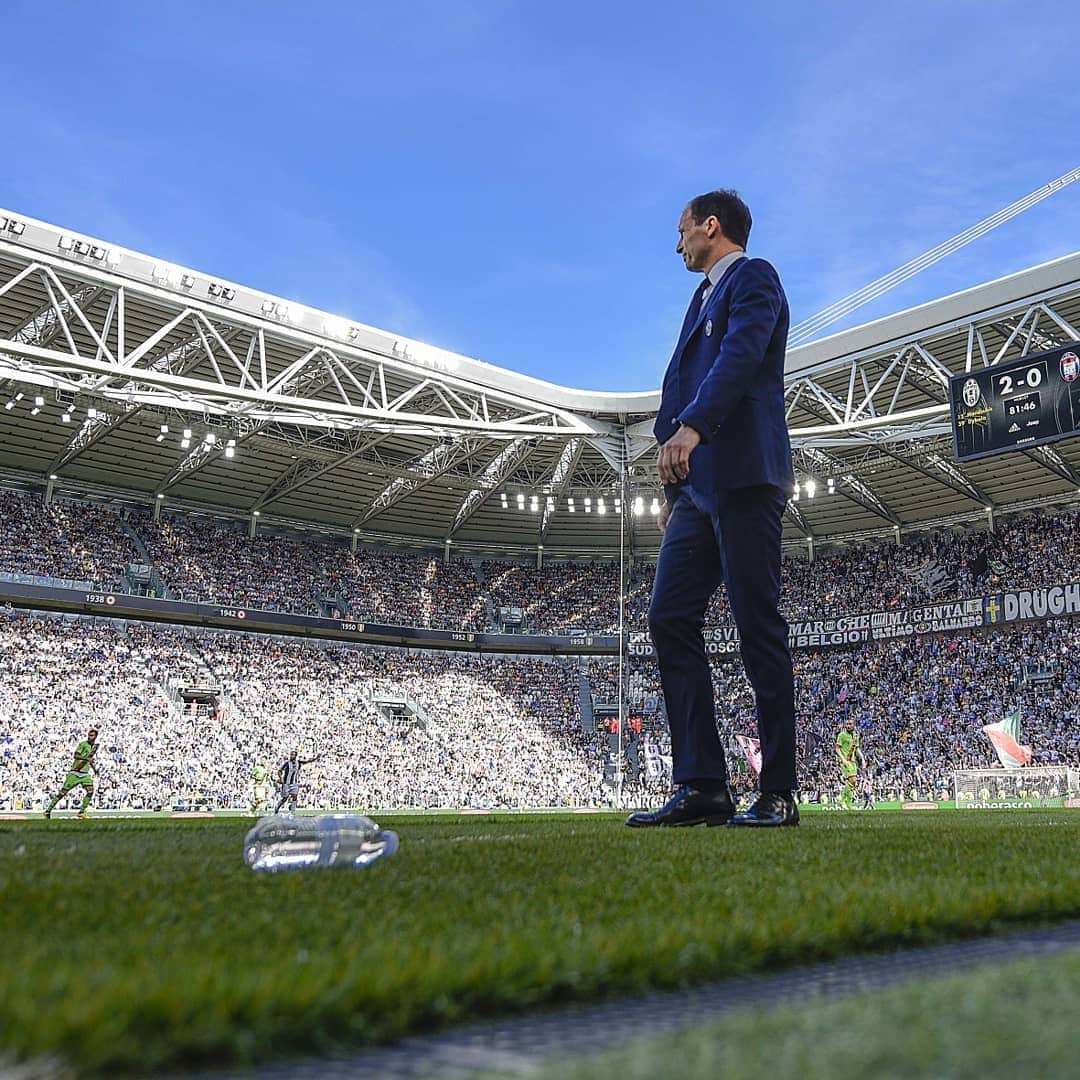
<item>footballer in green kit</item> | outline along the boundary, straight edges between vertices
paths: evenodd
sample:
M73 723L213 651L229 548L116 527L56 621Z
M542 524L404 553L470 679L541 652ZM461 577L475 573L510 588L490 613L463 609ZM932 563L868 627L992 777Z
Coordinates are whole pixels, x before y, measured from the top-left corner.
M842 724L836 740L836 752L840 765L843 783L841 802L847 809L854 809L856 783L859 767L865 767L865 761L862 754L859 738L854 719L848 719L846 727Z
M262 764L255 764L252 770L253 788L252 813L266 813L269 794L269 772Z
M88 816L86 812L92 797L94 789L93 774L97 775L98 771L94 762L97 746L98 730L93 728L88 731L86 738L79 743L74 753L74 759L61 790L53 798L44 813L45 818L50 818L53 810L59 801L65 797L73 788L82 788L85 793L77 816L85 820Z

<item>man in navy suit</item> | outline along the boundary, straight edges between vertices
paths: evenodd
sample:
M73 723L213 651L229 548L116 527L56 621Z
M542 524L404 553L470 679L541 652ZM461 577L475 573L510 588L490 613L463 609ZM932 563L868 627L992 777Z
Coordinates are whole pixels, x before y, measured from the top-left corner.
M783 378L789 315L787 300L775 269L766 261L745 256L752 221L750 211L735 192L722 189L693 198L681 216L677 249L689 271L705 275L693 296L665 377L654 431L660 446L658 467L667 497L658 522L663 533L649 618L671 731L675 795L659 810L631 815L626 824L636 827L690 825L773 826L797 824L793 672L786 621L779 611L782 517L794 481L786 423ZM736 815L729 791L724 751L717 730L711 674L702 633L704 615L713 594L723 582L740 638L741 657L756 698L762 761L759 796L748 810Z

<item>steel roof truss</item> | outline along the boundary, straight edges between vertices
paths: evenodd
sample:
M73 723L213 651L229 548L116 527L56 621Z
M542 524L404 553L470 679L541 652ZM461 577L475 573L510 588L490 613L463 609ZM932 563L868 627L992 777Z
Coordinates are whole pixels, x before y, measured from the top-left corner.
M489 441L485 438L458 436L437 443L411 464L408 475L399 476L378 493L366 509L353 523L352 528L359 527L376 515L383 512L448 471L453 465L470 456Z
M519 438L510 443L498 452L484 468L477 480L477 486L469 491L459 506L447 535L448 539L453 537L470 517L477 511L491 492L516 472L535 451L538 445L535 439L528 438Z
M545 498L539 530L539 543L543 544L556 509L558 501L565 493L574 474L575 468L584 448L583 439L573 438L565 445L554 467L551 478L549 491Z

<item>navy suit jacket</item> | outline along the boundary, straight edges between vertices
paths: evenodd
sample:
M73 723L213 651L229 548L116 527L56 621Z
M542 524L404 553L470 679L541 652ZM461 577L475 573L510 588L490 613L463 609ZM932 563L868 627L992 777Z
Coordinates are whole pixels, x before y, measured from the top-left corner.
M694 320L687 319L666 372L654 432L661 445L675 433L680 422L697 430L703 442L691 453L689 479L666 489L669 500L686 487L706 509L715 507L722 490L768 484L791 491L794 480L784 404L784 361L789 322L789 306L776 270L764 259L741 258L726 270Z

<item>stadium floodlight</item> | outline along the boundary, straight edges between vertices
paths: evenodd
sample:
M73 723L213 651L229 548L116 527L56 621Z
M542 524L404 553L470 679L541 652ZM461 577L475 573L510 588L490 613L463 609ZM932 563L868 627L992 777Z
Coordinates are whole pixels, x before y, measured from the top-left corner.
M185 439L190 439L192 436L192 432L190 428L184 428L181 436Z
M633 512L634 516L639 517L644 514L644 499L641 495L635 497L632 505L633 507Z
M535 494L530 497L530 508L531 512L538 512L538 498Z
M827 494L831 495L835 494L835 482L834 478L830 477L827 480Z
M165 497L166 496L162 493L158 493L156 497L158 501L163 501Z
M805 482L805 489L807 497L811 499L816 495L816 482L812 477Z
M165 440L165 435L159 433L155 440L157 443L161 443Z
M44 405L44 400L43 396L37 395L34 399L34 405L40 408Z
M591 497L587 496L584 499L584 505L585 513L591 513L592 509L592 502Z
M271 314L275 309L275 302L271 300L264 300L261 305L261 311L265 314Z
M525 505L525 498L524 494L519 492L516 497L517 506L519 510L523 510Z
M61 414L61 422L67 424L71 422L71 415L72 415L70 411L67 411Z
M614 504L614 508L616 513L621 513L622 504L621 502L621 498L616 498Z
M508 508L508 501L507 494L504 492L500 493L500 498L501 508L505 510Z
M190 438L182 438L180 443L181 449L188 449L191 444Z
M225 447L224 455L226 458L231 459L235 457L235 447L230 445Z
M160 427L160 432L163 434L167 434L169 431L169 426L166 424L161 424Z
M555 500L552 496L548 496L546 500L546 508L549 513L555 512Z
M15 404L15 400L11 398L5 405L5 409L9 411L13 409Z
M71 250L74 244L74 241L72 237L65 235L61 235L57 245L60 250L66 251Z
M40 407L35 406L31 411L30 416L34 416L38 415L41 411Z
M597 514L606 514L607 510L604 498L602 496L597 499Z
M8 230L16 235L22 235L25 230L25 223L15 220L9 220L7 224Z
M658 498L654 497L651 502L650 507L650 514L653 516L658 516L660 512L660 507Z
M216 434L212 432L207 432L204 436L204 442L209 445L214 445L217 440Z
M50 474L49 478L51 482L52 481L55 481L59 479L58 475L56 474Z
M257 509L253 509L255 510L252 510L252 516L256 517L261 516L261 511Z

